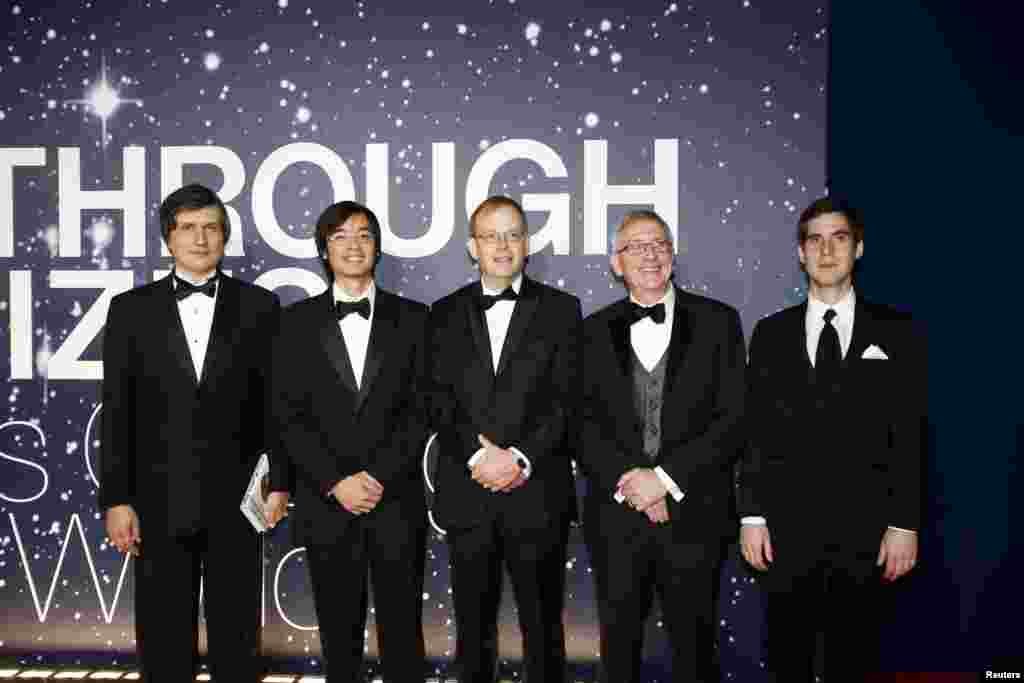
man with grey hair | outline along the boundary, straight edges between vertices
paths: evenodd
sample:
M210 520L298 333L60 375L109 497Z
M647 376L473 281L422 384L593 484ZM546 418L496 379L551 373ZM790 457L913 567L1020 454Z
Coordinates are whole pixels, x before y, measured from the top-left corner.
M583 527L595 574L601 631L602 682L619 683L640 682L644 625L656 590L671 645L673 681L719 681L715 655L714 604L719 566L725 543L734 528L732 469L742 443L745 356L741 323L736 310L722 303L682 291L672 284L673 241L666 222L652 210L628 213L616 233L610 267L628 289L628 296L591 315L584 323L582 425L579 454L589 482Z

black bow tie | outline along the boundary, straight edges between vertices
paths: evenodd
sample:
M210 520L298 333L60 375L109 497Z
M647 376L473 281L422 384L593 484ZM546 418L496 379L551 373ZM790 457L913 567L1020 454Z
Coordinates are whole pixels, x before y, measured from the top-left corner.
M176 285L174 294L177 301L181 301L196 293L201 293L212 298L216 295L217 281L217 277L215 276L202 285L195 285L175 275L174 278Z
M371 312L371 305L367 297L354 302L349 302L339 301L335 302L335 311L337 320L341 321L350 314L355 313L359 315L364 319L369 319Z
M496 303L501 300L517 301L518 296L514 289L510 286L497 295L481 294L480 301L481 310L487 311Z
M660 324L664 323L666 316L665 304L663 302L649 307L645 307L631 301L630 314L630 320L631 324L648 317L656 324Z

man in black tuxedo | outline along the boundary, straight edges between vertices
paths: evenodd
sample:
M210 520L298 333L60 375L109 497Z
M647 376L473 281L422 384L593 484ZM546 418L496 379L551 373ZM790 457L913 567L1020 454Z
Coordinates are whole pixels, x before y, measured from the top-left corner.
M431 413L441 443L433 513L448 533L457 631L456 661L461 683L493 683L498 650L497 617L502 590L503 566L509 568L524 642L524 678L532 683L560 683L565 677L565 650L562 617L565 557L570 516L574 511L569 428L574 415L581 309L578 299L523 275L528 252L528 226L522 207L510 198L498 196L485 200L471 215L468 250L480 267L481 279L435 302L431 312Z
M915 567L920 519L921 441L925 400L925 351L907 315L862 300L853 289L853 267L864 251L864 227L857 211L839 201L825 197L812 203L799 218L798 256L808 278L808 301L760 320L752 335L749 357L749 446L743 467L741 491L741 544L744 557L756 569L767 572L763 582L768 595L768 663L781 683L812 682L816 635L825 632L827 681L861 681L876 659L881 581L894 581Z
M425 375L427 306L385 291L374 283L374 269L381 256L381 229L372 210L349 200L329 206L317 220L316 244L332 287L285 310L275 350L276 411L286 455L294 467L296 506L293 524L296 542L306 548L329 683L361 681L369 574L373 580L378 639L384 679L389 683L422 683L425 672L421 616L426 527L426 510L418 460L426 438L426 417L421 391Z
M162 236L175 262L172 275L116 296L110 305L103 345L104 368L99 501L110 540L120 551L136 554L135 579L136 634L144 681L188 681L196 674L198 603L202 578L211 672L214 680L256 681L259 674L259 617L262 564L258 536L238 508L259 455L273 444L268 424L268 376L271 342L281 310L275 294L233 278L218 270L231 229L225 209L217 195L201 185L188 185L169 195L160 207ZM266 511L275 523L287 508L287 469L272 454L271 494Z
M714 603L724 542L734 528L732 469L742 443L745 356L740 318L734 309L719 302L684 292L672 285L673 241L665 221L651 210L628 213L616 233L611 268L624 282L630 295L589 316L584 325L582 430L579 460L589 478L583 529L594 567L601 632L602 680L608 683L640 683L644 625L657 591L672 653L672 681L719 681L715 653Z

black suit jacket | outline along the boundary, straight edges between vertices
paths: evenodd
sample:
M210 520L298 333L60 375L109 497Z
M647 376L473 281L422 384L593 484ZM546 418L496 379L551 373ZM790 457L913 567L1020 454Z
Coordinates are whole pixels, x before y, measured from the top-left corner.
M379 519L404 518L410 523L425 523L425 508L420 471L421 454L426 437L426 419L422 391L425 367L427 306L389 293L378 286L361 386L357 386L344 339L335 316L331 290L292 305L283 312L281 330L275 345L275 412L285 453L294 470L296 507L292 524L299 544L329 543L337 539L354 516L327 494L336 482L365 469L385 487L381 502L365 518L370 525Z
M826 385L818 382L807 354L805 325L806 303L783 310L758 322L752 335L749 358L749 394L750 438L742 475L741 514L766 516L770 529L825 530L876 549L882 533L888 525L917 530L920 526L920 496L922 435L925 406L925 347L915 333L909 316L887 307L856 301L853 336L837 380ZM864 359L864 351L875 344L888 356L888 360Z
M276 296L260 287L220 274L213 322L201 377L197 379L174 295L171 276L115 296L110 306L104 335L99 506L104 510L118 504L131 504L139 516L143 537L151 533L181 534L242 516L238 507L259 454L269 449L272 439L267 418L270 344L279 319L280 307ZM272 456L272 487L287 488L286 469Z
M714 300L686 293L677 288L661 415L661 450L653 463L643 451L643 422L635 410L628 297L592 314L584 323L582 432L579 459L588 477L588 518L611 524L648 523L646 517L612 500L620 476L633 468L660 466L685 494L681 503L667 496L674 538L691 542L716 539L735 532L732 468L743 444L744 379L745 359L741 322L735 309Z
M578 377L579 336L582 317L578 298L524 277L495 374L485 315L477 302L482 291L479 280L456 291L433 304L430 318L431 340L432 422L441 442L433 513L441 526L470 528L505 510L510 522L528 528L544 527L564 521L575 509L571 467L570 425L574 419ZM532 462L532 479L509 494L493 495L473 480L466 463L480 447L477 435L482 434L501 447L517 447Z

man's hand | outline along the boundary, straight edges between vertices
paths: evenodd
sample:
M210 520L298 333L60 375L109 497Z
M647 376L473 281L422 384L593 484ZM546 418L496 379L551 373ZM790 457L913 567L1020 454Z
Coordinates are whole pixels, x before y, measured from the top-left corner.
M263 505L263 512L271 528L275 527L284 517L288 515L287 511L290 495L287 491L271 491Z
M644 511L650 521L655 524L662 524L669 521L669 517L667 500L663 498L663 499L646 508Z
M356 515L367 513L374 509L381 499L383 492L383 486L366 471L361 471L338 482L332 489L332 493L338 502L349 512Z
M743 557L751 566L760 571L767 571L774 560L770 534L767 525L743 524L741 528L740 537L740 544Z
M107 510L105 519L107 536L115 547L122 552L127 552L136 556L140 553L139 545L141 541L140 527L138 517L131 505L116 505Z
M516 488L524 483L521 479L522 469L518 463L516 454L509 449L500 448L481 434L478 440L484 452L472 469L472 478L491 492L500 492Z
M916 564L918 549L918 539L916 533L896 530L890 528L886 530L880 545L877 566L884 566L883 578L888 581L894 581L908 573Z
M645 511L654 504L663 501L667 493L667 489L652 468L634 468L621 476L617 484L617 489L626 499L630 506L639 511Z

